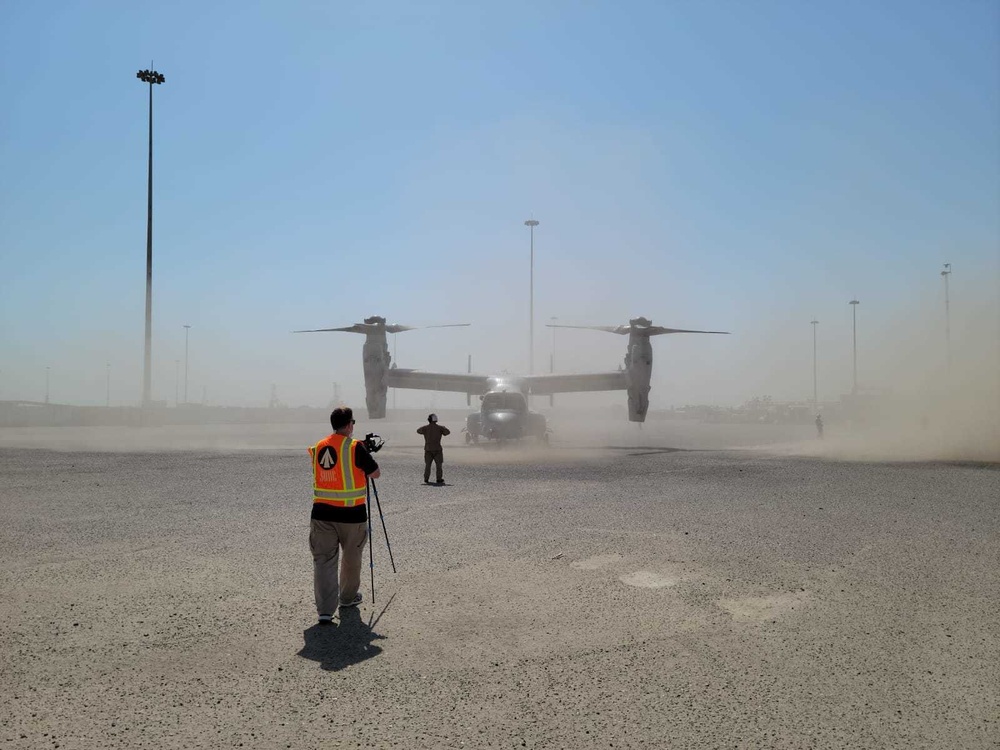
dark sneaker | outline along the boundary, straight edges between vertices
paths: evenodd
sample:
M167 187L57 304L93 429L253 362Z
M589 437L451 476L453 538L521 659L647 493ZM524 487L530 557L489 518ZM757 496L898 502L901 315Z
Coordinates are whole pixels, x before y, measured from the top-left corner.
M345 602L341 600L340 607L343 608L354 607L360 604L363 600L363 596L361 592L358 592L352 600Z
M328 614L319 614L318 626L328 626L333 625L332 615Z
M436 480L436 484L441 485L445 483L443 478Z

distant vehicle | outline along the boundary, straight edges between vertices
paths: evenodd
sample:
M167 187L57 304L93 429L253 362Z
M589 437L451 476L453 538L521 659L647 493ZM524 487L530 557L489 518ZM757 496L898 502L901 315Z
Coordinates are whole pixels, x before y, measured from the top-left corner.
M597 373L532 375L524 376L489 376L470 373L438 373L397 367L390 356L386 334L414 330L413 326L387 325L384 317L372 316L360 323L345 327L303 330L294 332L351 332L364 334L363 360L368 416L372 419L385 418L388 387L466 393L468 405L473 395L481 396L480 410L468 416L466 428L466 441L519 439L527 436L547 441L548 429L544 415L529 410L527 399L529 395L553 395L557 393L624 390L628 393L628 421L644 423L647 414L653 356L650 336L678 333L725 334L729 332L677 329L654 326L650 320L642 317L630 319L628 326L588 326L550 325L546 327L589 329L630 336L624 361L617 371ZM469 326L462 323L427 328Z

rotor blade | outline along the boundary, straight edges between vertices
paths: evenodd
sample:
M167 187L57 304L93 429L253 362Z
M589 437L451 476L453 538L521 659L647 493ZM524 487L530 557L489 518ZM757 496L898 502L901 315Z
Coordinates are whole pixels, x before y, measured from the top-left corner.
M674 333L690 333L723 334L728 335L729 332L682 329L668 328L660 326L629 326L625 325L619 326L581 326L554 324L547 324L546 327L555 328L568 328L592 330L598 330L623 335L634 332L639 335L656 335Z
M582 329L603 331L618 334L626 334L630 330L628 326L581 326L573 325L551 324L546 324L546 327L555 328L563 328Z
M463 323L461 324L450 324L438 325L422 326L390 325L386 325L385 329L387 333L394 333L429 328L460 327L472 325L468 323Z
M301 330L293 331L294 333L311 332L352 332L365 334L378 331L381 327L377 324L361 323L350 326L331 328ZM466 323L460 324L452 324L424 326L386 325L382 329L387 333L395 333L424 328L436 328L469 326L472 324Z
M720 334L729 335L731 332L711 331L681 329L667 328L659 326L651 326L644 329L638 329L643 335L654 335L678 333L692 333L715 334Z
M294 331L292 333L313 332L344 332L367 333L370 331L375 329L375 326L364 324L356 324L352 326L333 328L300 330Z

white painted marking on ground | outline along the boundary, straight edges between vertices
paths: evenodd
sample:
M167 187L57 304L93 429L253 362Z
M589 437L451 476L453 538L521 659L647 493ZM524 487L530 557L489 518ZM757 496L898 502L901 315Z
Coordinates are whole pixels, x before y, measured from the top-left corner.
M650 571L640 570L620 577L621 582L631 586L646 588L661 588L676 585L679 581L678 579Z

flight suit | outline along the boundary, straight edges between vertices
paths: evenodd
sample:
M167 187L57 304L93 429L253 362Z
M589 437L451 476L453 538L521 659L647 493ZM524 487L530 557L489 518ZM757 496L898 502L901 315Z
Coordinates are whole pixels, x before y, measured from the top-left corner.
M441 442L441 438L450 434L450 430L436 422L431 422L417 429L417 433L423 435L425 442L425 456L424 483L429 482L431 466L433 462L436 467L436 480L439 484L443 483L443 450Z

